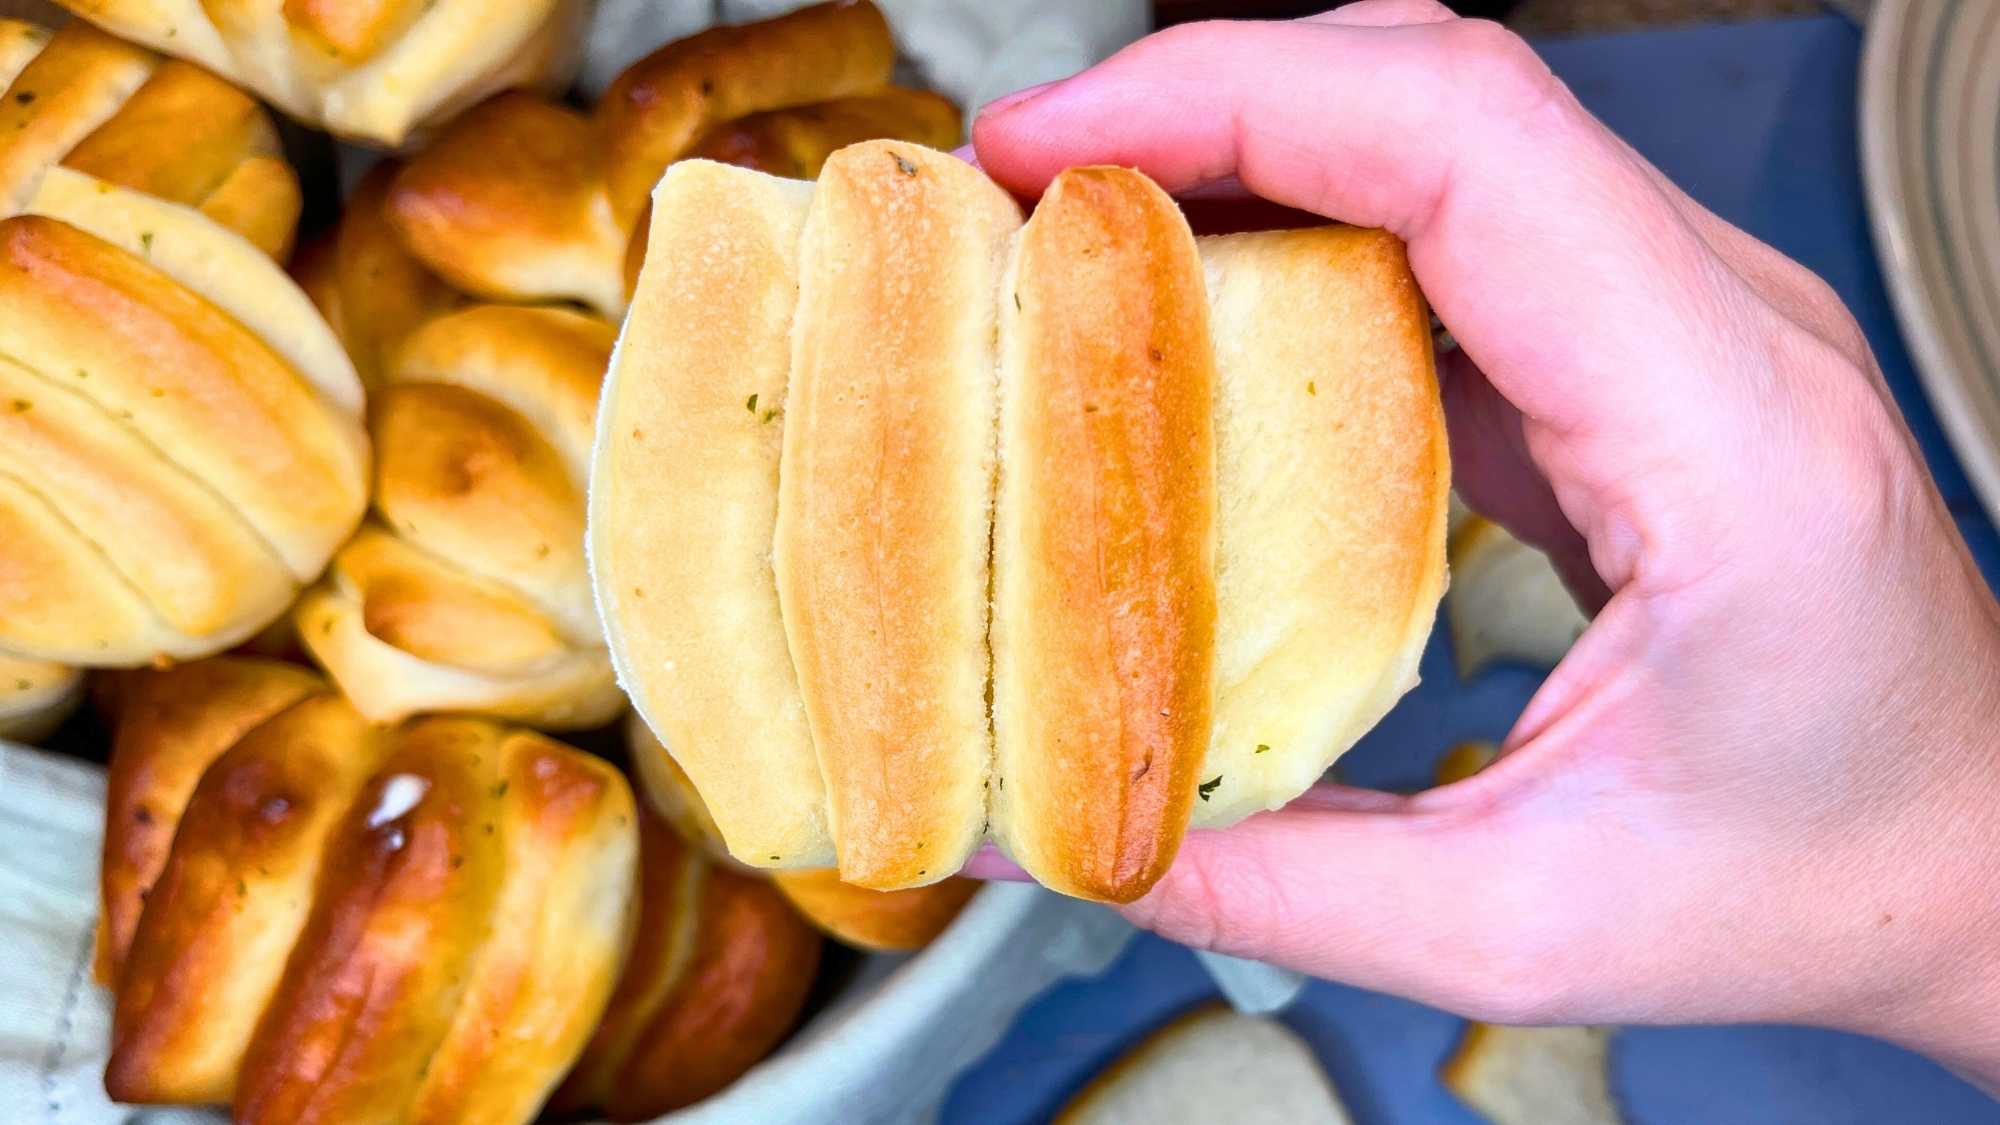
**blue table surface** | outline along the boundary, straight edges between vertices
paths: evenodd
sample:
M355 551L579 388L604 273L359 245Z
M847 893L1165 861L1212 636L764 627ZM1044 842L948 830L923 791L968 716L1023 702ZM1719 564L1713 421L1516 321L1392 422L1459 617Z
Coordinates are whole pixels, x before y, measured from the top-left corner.
M1870 238L1859 171L1855 109L1861 34L1844 20L1824 17L1584 38L1540 44L1549 62L1591 109L1706 206L1815 270L1837 289L1859 321L1989 582L2000 582L2000 537L1979 507L1920 388L1891 312ZM1720 1124L1780 1122L2000 1122L2000 1106L1921 1057L1864 1037L1793 1027L1629 1028L1616 1039L1612 1078L1630 1121ZM1043 1121L1091 1076L1161 1022L1216 993L1190 952L1144 935L1105 974L1056 987L1033 1002L993 1051L957 1081L943 1112L949 1122ZM1461 1020L1419 1004L1317 981L1281 1018L1313 1045L1361 1125L1477 1121L1437 1085L1434 1072L1460 1034ZM1435 757L1459 739L1501 737L1540 681L1540 673L1516 668L1494 670L1467 684L1457 681L1443 637L1435 635L1422 664L1423 683L1343 763L1344 777L1358 784L1407 789L1427 783Z

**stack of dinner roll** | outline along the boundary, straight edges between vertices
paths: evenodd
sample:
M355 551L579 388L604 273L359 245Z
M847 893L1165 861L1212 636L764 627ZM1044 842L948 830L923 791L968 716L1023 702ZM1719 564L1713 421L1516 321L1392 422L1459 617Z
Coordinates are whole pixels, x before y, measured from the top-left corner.
M229 1102L238 1121L530 1121L573 1064L556 1102L568 1109L604 1108L616 1121L644 1118L708 1096L763 1056L795 1022L817 968L818 938L770 886L708 860L634 805L627 783L608 763L537 734L470 718L427 718L393 729L368 724L317 674L277 661L222 657L165 670L121 673L100 685L116 730L109 784L96 974L116 995L107 1088L117 1100L142 1103Z
M1078 168L1059 175L1025 222L1014 200L971 165L911 142L869 141L839 150L813 185L695 159L670 167L654 194L649 248L599 412L589 525L594 582L616 665L635 706L699 793L731 855L753 867L838 869L842 880L887 891L945 879L988 837L1044 885L1081 897L1129 902L1164 874L1187 826L1224 826L1304 791L1411 686L1443 587L1449 468L1425 306L1393 235L1340 227L1195 238L1173 200L1132 169Z
M234 646L279 617L353 530L366 504L369 466L362 388L339 342L281 267L300 210L300 191L269 119L252 99L197 67L132 46L77 21L52 34L17 20L0 24L0 337L7 341L0 363L0 722L10 734L40 734L75 691L75 667L118 667L196 658Z

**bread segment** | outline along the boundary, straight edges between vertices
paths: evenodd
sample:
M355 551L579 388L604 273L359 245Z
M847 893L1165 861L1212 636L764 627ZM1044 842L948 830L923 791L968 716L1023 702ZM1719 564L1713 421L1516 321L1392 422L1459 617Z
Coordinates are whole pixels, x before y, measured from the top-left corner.
M953 157L905 142L866 142L841 150L823 168L803 237L774 557L787 635L827 790L829 820L842 879L888 890L937 881L956 871L983 834L990 739L986 704L988 565L995 417L995 304L1010 240L1021 223L1018 206L983 174Z
M770 561L777 508L782 409L790 364L789 332L797 293L797 253L812 186L702 161L674 165L656 191L648 264L607 378L591 480L589 530L592 577L616 669L636 707L700 789L733 855L759 866L828 866L834 861L819 767L795 682Z
M1002 320L1001 467L994 552L994 717L997 750L993 829L1006 851L1041 882L1067 894L1126 902L1144 893L1170 865L1185 827L1210 726L1216 621L1214 563L1216 488L1212 415L1215 371L1201 271L1192 234L1173 201L1142 175L1122 168L1081 168L1057 176L1022 233Z
M1201 238L1217 361L1216 433L1221 504L1218 541L1215 726L1200 777L1204 798L1195 804L1193 826L1221 826L1286 802L1308 787L1412 686L1442 591L1449 469L1447 444L1430 347L1428 316L1397 237L1379 230L1325 227Z

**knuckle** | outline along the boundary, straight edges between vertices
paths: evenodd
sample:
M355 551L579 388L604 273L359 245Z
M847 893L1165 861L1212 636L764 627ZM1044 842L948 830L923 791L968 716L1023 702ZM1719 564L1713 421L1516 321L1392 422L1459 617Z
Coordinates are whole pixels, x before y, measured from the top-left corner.
M1467 19L1441 24L1439 30L1449 67L1475 100L1497 111L1518 115L1528 113L1550 102L1561 87L1550 68L1523 38L1502 26L1489 20Z

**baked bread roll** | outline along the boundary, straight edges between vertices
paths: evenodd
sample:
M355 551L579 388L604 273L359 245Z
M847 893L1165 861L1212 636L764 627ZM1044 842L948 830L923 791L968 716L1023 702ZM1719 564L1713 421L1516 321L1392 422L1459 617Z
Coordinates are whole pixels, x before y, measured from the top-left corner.
M466 718L427 719L397 730L371 726L317 676L276 662L224 658L160 672L125 673L110 689L117 731L109 782L98 975L114 987L113 1040L105 1088L119 1102L231 1104L237 1121L529 1121L585 1043L610 996L636 923L638 832L630 790L609 764L537 735Z
M850 142L883 135L943 146L955 145L962 130L956 109L935 95L888 86L895 50L886 22L870 0L835 0L758 23L718 27L663 47L623 71L589 115L525 93L495 98L462 117L398 176L388 201L392 219L417 258L454 286L479 298L516 302L577 301L615 319L628 299L627 257L644 238L647 195L668 164L693 152L810 178L827 155Z
M603 1018L580 1059L549 1104L553 1113L572 1114L594 1109L614 1122L646 1121L719 1092L770 1052L795 1026L817 974L821 940L766 880L715 862L648 811L641 814L642 887L638 942Z
M252 3L242 0L57 0L64 8L124 38L191 61L250 88L295 118L355 141L398 147L419 127L437 123L495 92L518 85L558 90L574 71L589 0L512 0L498 5L479 0L380 0L343 2Z
M1234 1012L1215 1005L1198 1008L1161 1027L1099 1074L1053 1118L1060 1125L1200 1125L1225 1120L1242 1125L1348 1125L1351 1119L1309 1044L1283 1024L1271 1018Z
M599 386L614 330L596 317L559 308L466 304L401 250L378 211L386 174L365 181L339 231L301 271L371 380L370 428L377 448L372 517L336 556L325 580L302 597L295 614L300 642L369 720L391 723L421 712L467 711L549 729L578 729L607 723L622 707L590 595L583 555L584 483Z
M1194 239L1170 201L1139 174L1103 168L1066 172L1017 235L1000 201L965 182L969 168L905 142L869 142L835 154L819 188L701 161L677 163L657 187L647 260L607 383L592 474L590 560L615 665L638 710L698 789L732 855L756 867L837 867L848 881L887 890L942 880L985 832L1046 885L1079 896L1127 902L1169 866L1187 825L1220 826L1296 797L1411 686L1442 588L1449 468L1425 310L1396 238L1340 227Z
M52 35L16 20L0 22L0 335L7 342L0 368L0 654L27 660L94 666L130 666L213 654L248 637L282 613L353 529L365 505L368 465L361 385L334 335L272 258L286 252L299 208L299 191L268 120L252 99L189 63L164 59L77 22Z

